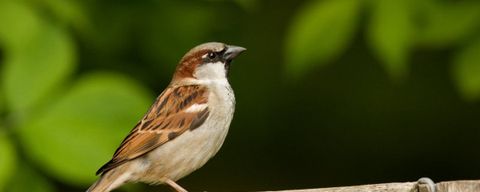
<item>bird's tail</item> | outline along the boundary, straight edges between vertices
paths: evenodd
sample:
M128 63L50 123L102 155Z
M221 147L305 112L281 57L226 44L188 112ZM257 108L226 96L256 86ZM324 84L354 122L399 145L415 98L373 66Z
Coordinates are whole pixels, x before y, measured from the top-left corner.
M128 174L116 169L114 169L102 174L100 178L88 188L86 192L108 192L116 188L125 183L128 179Z

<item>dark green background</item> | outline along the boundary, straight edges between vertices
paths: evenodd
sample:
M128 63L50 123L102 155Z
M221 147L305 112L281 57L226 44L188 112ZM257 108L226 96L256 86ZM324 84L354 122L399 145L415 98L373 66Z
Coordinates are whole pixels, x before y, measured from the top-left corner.
M249 49L232 63L230 81L237 98L236 112L227 138L220 152L201 169L181 180L179 184L192 191L247 191L326 187L389 182L413 181L426 176L438 181L480 178L480 18L480 1L422 0L319 0L297 1L249 0L154 1L34 0L0 0L0 191L32 191L36 192L65 191L83 191L93 182L95 170L109 159L120 142L157 96L168 84L178 60L191 48L204 42L218 41L241 46ZM118 191L169 191L167 187L151 187L136 183Z

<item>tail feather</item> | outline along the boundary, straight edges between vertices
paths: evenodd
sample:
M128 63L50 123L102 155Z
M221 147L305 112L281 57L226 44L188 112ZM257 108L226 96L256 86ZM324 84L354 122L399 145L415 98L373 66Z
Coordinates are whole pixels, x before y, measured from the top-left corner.
M115 169L114 169L107 172L104 172L99 179L88 188L86 192L108 192L118 187L126 182L129 178L129 174Z

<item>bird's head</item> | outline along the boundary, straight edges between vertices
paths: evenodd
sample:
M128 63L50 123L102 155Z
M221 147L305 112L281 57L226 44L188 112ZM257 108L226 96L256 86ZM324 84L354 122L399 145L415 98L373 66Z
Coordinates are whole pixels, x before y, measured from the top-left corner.
M214 42L210 42L199 45L188 51L180 61L175 72L173 80L175 81L181 80L187 78L192 78L200 80L208 80L223 79L227 78L230 66L231 61L238 55L242 52L246 50L245 48L231 45L227 45L223 43Z

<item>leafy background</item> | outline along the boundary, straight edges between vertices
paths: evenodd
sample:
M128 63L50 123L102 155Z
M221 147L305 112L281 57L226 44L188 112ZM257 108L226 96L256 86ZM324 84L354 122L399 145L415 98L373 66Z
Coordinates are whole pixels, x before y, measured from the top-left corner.
M399 181L413 181L427 175L436 181L480 178L480 102L480 1L421 0L321 0L287 1L261 0L135 1L51 0L0 0L0 191L21 192L84 191L96 178L94 172L110 158L119 143L169 81L176 63L187 50L198 44L209 41L220 41L247 47L248 51L233 63L230 80L237 97L237 109L230 133L220 153L203 168L182 180L180 184L193 191L247 191L321 187ZM165 186L153 187L135 183L118 191L149 191L168 190Z

